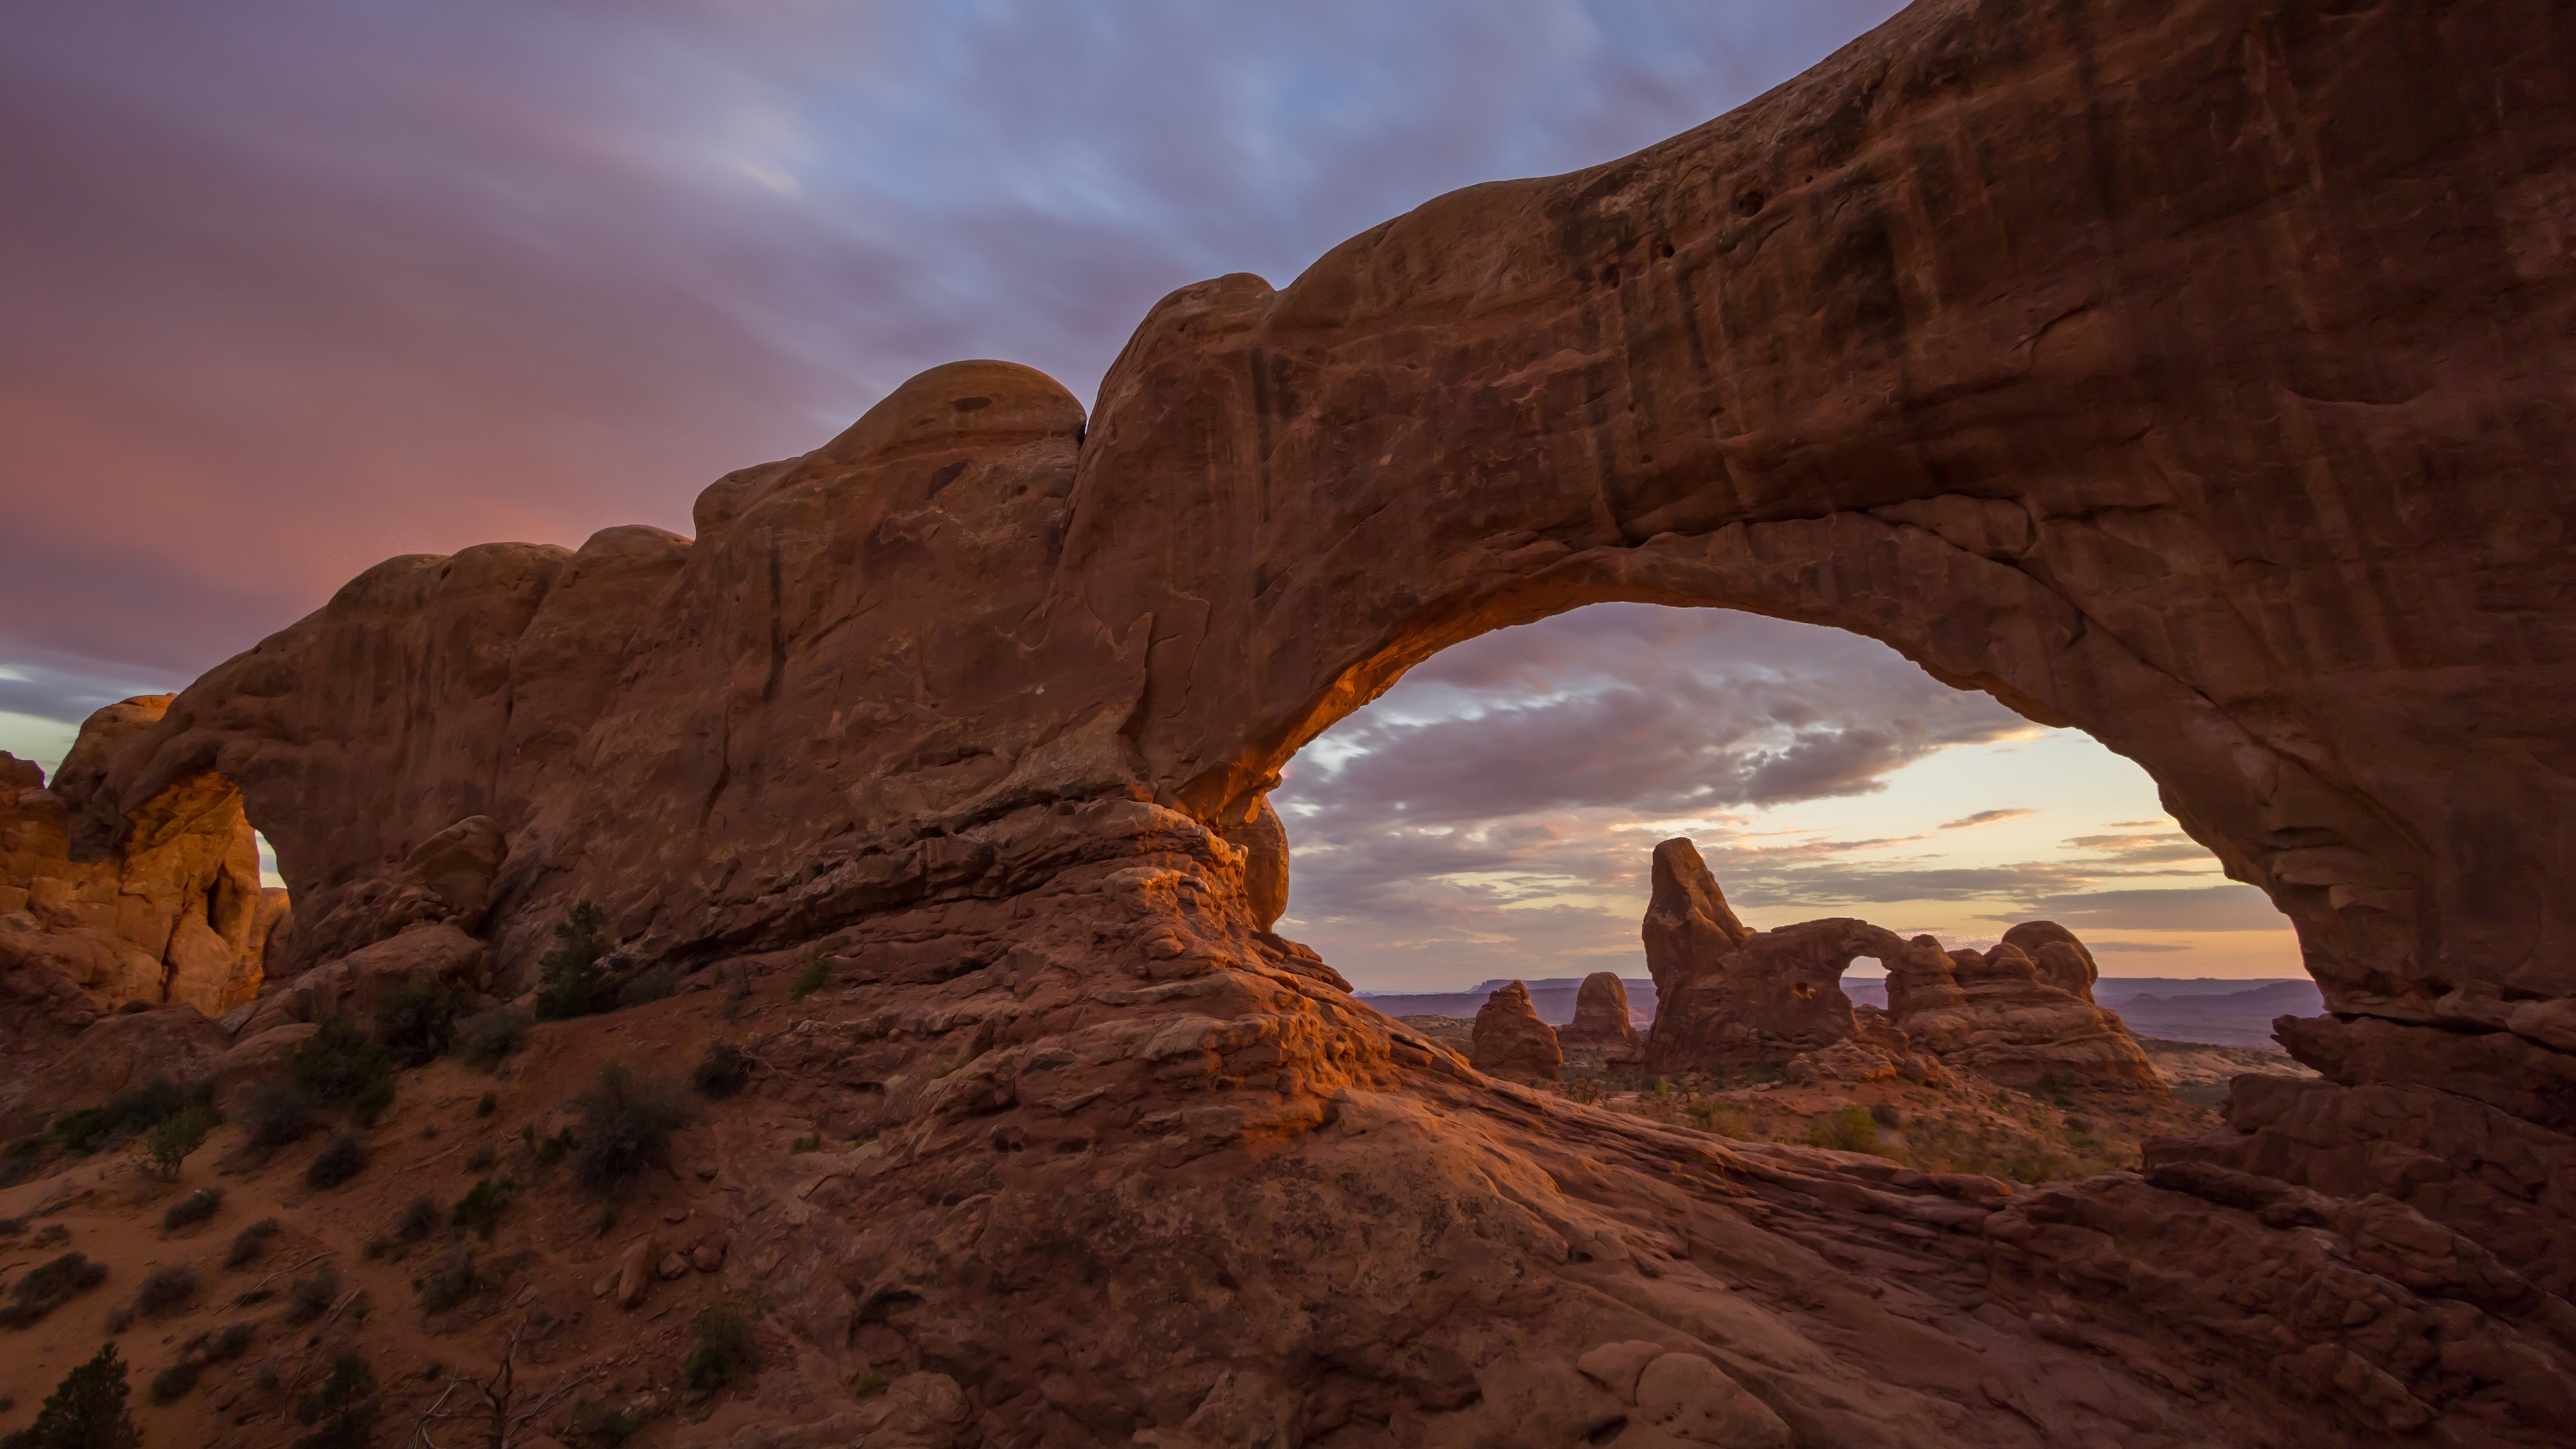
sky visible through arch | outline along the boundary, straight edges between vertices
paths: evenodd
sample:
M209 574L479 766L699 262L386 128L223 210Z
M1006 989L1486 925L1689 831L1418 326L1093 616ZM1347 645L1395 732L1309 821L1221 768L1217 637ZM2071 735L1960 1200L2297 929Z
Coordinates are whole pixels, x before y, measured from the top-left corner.
M1906 935L1929 932L1950 946L1986 947L2015 921L2054 918L2086 940L2109 976L2283 977L2303 974L2293 933L2259 890L2225 880L2215 860L2166 815L2145 772L2078 731L2035 726L1985 696L1944 686L1885 645L1840 631L1723 610L1601 604L1452 646L1300 752L1274 795L1292 842L1291 903L1280 930L1308 942L1365 990L1455 990L1494 978L1644 973L1639 937L1653 844L1674 834L1693 837L1741 917L1758 929L1829 916L1858 916Z

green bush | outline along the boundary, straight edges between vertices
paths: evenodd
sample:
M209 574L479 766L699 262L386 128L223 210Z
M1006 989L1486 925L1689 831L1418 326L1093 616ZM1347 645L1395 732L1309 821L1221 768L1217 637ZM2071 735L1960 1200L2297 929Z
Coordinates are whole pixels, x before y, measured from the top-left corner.
M290 1325L299 1326L320 1317L340 1297L340 1280L335 1266L325 1261L312 1273L295 1281L289 1289L284 1319Z
M183 1109L147 1129L143 1139L143 1153L152 1170L167 1180L177 1180L186 1157L201 1147L219 1119L210 1107L192 1106Z
M411 1200L397 1217L393 1235L399 1241L406 1244L423 1241L436 1233L442 1215L435 1201L427 1195L420 1195Z
M338 1187L353 1178L370 1163L371 1154L365 1142L353 1134L343 1133L332 1138L310 1163L304 1177L307 1186L316 1190L326 1190Z
M163 1228L166 1233L208 1222L219 1211L224 1195L221 1188L201 1188L166 1210L163 1219Z
M1694 1100L1685 1108L1693 1126L1705 1132L1740 1140L1748 1137L1750 1132L1746 1118L1740 1110L1714 1100Z
M453 1054L470 1065L488 1070L519 1048L532 1022L532 1017L525 1009L506 1005L460 1019L453 1028Z
M408 979L381 1000L373 1014L373 1036L397 1066L414 1067L426 1064L449 1051L462 1003L455 990L426 977Z
M1807 1145L1863 1153L1872 1151L1877 1146L1877 1126L1868 1110L1857 1104L1848 1104L1833 1112L1820 1116L1801 1139Z
M320 1123L320 1105L313 1092L290 1077L269 1082L252 1091L240 1110L248 1146L262 1155L299 1141Z
M320 1023L318 1029L299 1046L290 1062L290 1077L323 1102L354 1102L378 1082L390 1081L394 1066L388 1053L364 1030L345 1014L334 1014Z
M373 1371L357 1353L343 1352L336 1358L327 1379L297 1402L297 1420L315 1431L297 1441L294 1449L368 1449L380 1407Z
M264 1254L270 1240L283 1230L274 1217L262 1219L240 1230L232 1241L223 1263L224 1268L238 1271L249 1266Z
M440 1312L456 1306L479 1293L487 1284L472 1255L461 1246L452 1246L445 1260L436 1268L415 1282L422 1308L428 1312Z
M479 1119L487 1119L493 1116L497 1109L497 1098L495 1093L487 1091L482 1094L477 1102L474 1115Z
M592 902L582 901L573 907L566 922L554 928L559 945L542 956L535 1014L540 1021L562 1020L606 1011L616 1003L616 989L602 963L611 948L603 933L605 913Z
M136 1291L133 1307L138 1314L151 1317L163 1316L191 1302L198 1291L198 1279L193 1269L183 1264L170 1264L157 1269L146 1277Z
M369 1082L351 1101L352 1118L361 1126L373 1127L390 1108L395 1100L395 1082L389 1074Z
M141 1085L116 1095L103 1105L62 1114L49 1124L43 1139L74 1153L88 1154L116 1137L144 1132L192 1108L210 1108L212 1097L212 1081L199 1081L183 1087L156 1073Z
M0 1327L22 1329L35 1324L61 1304L98 1286L108 1276L106 1267L72 1251L26 1272L16 1285L10 1303L0 1307Z
M575 1100L583 1121L574 1152L574 1177L583 1188L596 1192L613 1191L644 1170L666 1166L672 1135L690 1120L692 1114L683 1097L666 1085L636 1079L621 1063L611 1062L602 1067L597 1083Z
M827 988L833 984L833 975L828 960L817 957L791 984L789 995L791 1001L801 1001L816 991Z
M722 1099L738 1093L748 1082L752 1066L752 1060L729 1042L717 1041L709 1044L691 1074L692 1084L699 1093L711 1099Z
M126 1369L114 1344L106 1344L84 1364L70 1371L45 1401L32 1425L0 1440L0 1449L137 1449L141 1440L128 1405L130 1393Z
M579 1449L617 1449L642 1427L646 1417L640 1409L612 1410L586 1398L575 1405L564 1426L568 1444Z
M683 1381L692 1394L702 1396L727 1386L758 1365L758 1355L750 1317L736 1308L718 1304L701 1312L693 1324L694 1345L682 1364Z
M455 1204L451 1216L451 1227L458 1232L470 1231L488 1242L496 1230L501 1216L508 1206L517 1185L511 1179L503 1178L498 1180L486 1179L479 1181Z

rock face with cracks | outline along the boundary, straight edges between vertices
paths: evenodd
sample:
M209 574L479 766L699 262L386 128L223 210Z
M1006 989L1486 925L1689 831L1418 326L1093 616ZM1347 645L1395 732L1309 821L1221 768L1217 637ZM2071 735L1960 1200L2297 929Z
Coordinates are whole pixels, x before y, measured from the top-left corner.
M1323 1443L1670 1442L1708 1431L1838 1445L2553 1443L2572 1401L2562 1121L2547 1106L2576 1001L2576 629L2569 377L2576 376L2576 35L2562 6L1924 0L1798 79L1687 135L1586 172L1456 191L1337 247L1284 290L1237 274L1166 297L1109 370L1093 412L1028 368L963 362L917 377L817 451L728 475L699 499L693 540L646 528L390 561L189 689L114 755L66 828L130 842L173 792L218 775L276 846L299 916L279 974L347 956L421 922L428 841L481 817L505 844L471 922L498 980L521 983L576 900L604 908L616 967L832 956L852 1005L763 1050L867 1146L811 1159L795 1190L743 1196L730 1259L806 1345L813 1394L769 1442ZM2292 1100L2240 1102L2226 1140L2176 1146L2147 1171L2028 1191L1835 1153L1678 1134L1498 1083L1353 1001L1314 954L1278 936L1263 799L1296 749L1450 642L1604 599L1744 608L1863 633L2042 722L2080 726L2149 770L2182 825L2289 915L2335 1019L2290 1043L2338 1066ZM2047 946L1923 967L1941 1013L2002 975L2083 1002ZM841 1387L864 1370L940 1393L904 1426ZM1634 1342L1661 1348L1622 1390L1580 1366ZM1808 1000L1762 1029L1801 1040L1832 1007ZM1702 901L1656 929L1726 933Z

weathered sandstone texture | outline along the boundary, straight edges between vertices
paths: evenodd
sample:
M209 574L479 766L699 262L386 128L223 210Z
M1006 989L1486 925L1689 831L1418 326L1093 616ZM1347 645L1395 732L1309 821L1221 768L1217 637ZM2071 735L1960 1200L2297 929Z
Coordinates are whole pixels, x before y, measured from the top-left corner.
M1829 918L1754 933L1738 923L1694 844L1678 837L1655 847L1653 890L1641 932L1660 1005L1643 1054L1647 1070L1663 1073L1793 1065L1802 1077L1869 1081L1899 1075L1925 1082L1958 1067L2000 1084L2164 1093L2168 1090L2117 1016L2091 1003L2091 957L2073 933L2052 922L2023 922L1987 953L1944 952L1931 936L1904 939L1861 920ZM1889 1009L1864 1025L1840 985L1843 973L1860 957L1875 958L1888 972ZM2047 980L2019 942L2043 953Z
M160 721L173 696L138 696L90 715L49 790L38 767L0 752L0 973L38 972L66 978L109 1010L130 1002L184 1002L214 1016L257 994L270 941L285 919L286 892L261 888L256 841L236 790L217 773L202 773L157 794L125 818L113 843L78 828L80 806L92 797L115 752Z
M1632 1021L1627 995L1621 978L1611 971L1589 973L1579 987L1574 1018L1556 1033L1561 1044L1603 1047L1615 1058L1634 1051L1640 1039Z
M520 983L574 901L601 904L625 965L837 958L854 1006L762 1050L873 1140L744 1205L729 1264L806 1346L812 1394L762 1442L816 1442L860 1372L949 1386L964 1443L1664 1443L1693 1425L1814 1445L2555 1443L2576 1400L2576 1328L2562 1296L2566 1125L2535 1106L2575 1041L2576 521L2576 20L2565 8L2259 0L1924 0L1799 78L1684 136L1583 173L1465 188L1351 239L1282 290L1243 274L1184 287L1151 310L1085 410L1043 375L967 362L916 377L819 450L723 478L698 501L694 540L648 528L391 560L188 689L67 807L73 837L129 841L209 774L236 786L297 896L291 969L340 959L441 911ZM1329 969L1278 936L1263 799L1295 750L1450 642L1604 599L1745 608L1863 633L2042 722L2079 726L2148 769L2184 827L2290 915L2337 1024L2291 1045L2343 1064L2294 1102L2242 1103L2239 1137L2136 1173L2024 1192L1846 1155L1669 1133L1496 1082L1351 1001ZM2045 989L2085 1006L2047 947L1934 964L1903 1030ZM473 915L417 852L477 816L507 844ZM1787 1045L1846 1023L1823 995L1764 1003L1759 1030ZM1844 951L1850 927L1820 922L1791 962ZM1655 929L1728 935L1701 901ZM1630 1382L1597 1349L1660 1345Z
M1557 1032L1537 1015L1524 984L1515 980L1493 992L1475 1017L1471 1043L1471 1063L1476 1069L1498 1077L1522 1081L1559 1080L1563 1056Z

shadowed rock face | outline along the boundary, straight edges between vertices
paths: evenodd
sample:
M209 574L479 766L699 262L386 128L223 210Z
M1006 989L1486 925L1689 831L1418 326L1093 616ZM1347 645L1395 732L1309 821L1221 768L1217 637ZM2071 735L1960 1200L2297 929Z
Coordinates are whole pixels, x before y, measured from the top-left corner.
M210 771L237 785L298 897L294 965L334 960L394 932L415 850L474 816L507 844L481 912L494 970L523 978L573 901L597 900L627 961L835 955L866 1009L765 1049L772 1064L832 1081L878 1136L838 1175L747 1199L783 1319L820 1360L818 1420L862 1366L956 1372L982 1432L1190 1443L1366 1436L1399 1419L1423 1442L1579 1442L1643 1406L1575 1368L1599 1347L1649 1341L1707 1362L1657 1377L1657 1415L1735 1415L1730 1379L1805 1443L2381 1443L2438 1421L2460 1442L2547 1443L2570 1401L2565 1310L2528 1276L2566 1206L2470 1159L2560 1150L2562 1129L2450 1089L2446 1052L2566 1052L2576 983L2576 611L2571 519L2576 41L2563 7L1925 0L1800 78L1685 136L1590 171L1453 192L1340 246L1285 289L1230 275L1165 298L1109 371L1093 414L1027 368L964 362L916 378L821 450L725 477L700 500L694 541L647 529L390 561L190 689L109 763L82 828L129 835L155 799ZM1603 599L1743 608L1862 632L2039 720L2080 726L2149 770L2185 827L2292 916L2331 1011L2445 1038L2441 1050L2346 1051L2330 1103L2244 1116L2259 1167L2178 1153L2150 1173L2017 1194L1804 1151L1686 1138L1500 1086L1348 1000L1328 968L1275 935L1258 842L1235 844L1293 751L1447 643ZM2353 1198L2442 1111L2494 1113L2484 1145L2438 1164L2459 1191ZM1099 1282L1157 1310L1103 1317Z

